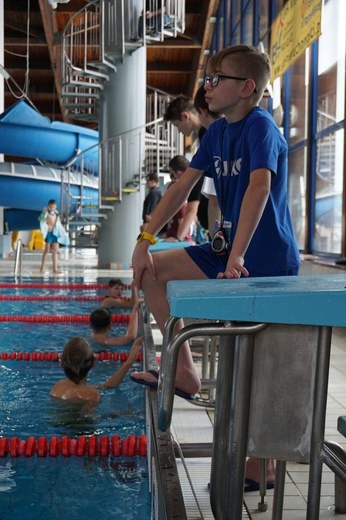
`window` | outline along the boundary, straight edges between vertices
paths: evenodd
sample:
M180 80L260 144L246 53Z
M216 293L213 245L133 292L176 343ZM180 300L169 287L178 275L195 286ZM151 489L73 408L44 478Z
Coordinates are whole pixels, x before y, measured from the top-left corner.
M313 237L313 250L317 252L341 254L342 226L342 207L343 185L344 138L343 123L345 107L345 29L346 5L344 0L334 0L324 4L322 23L322 34L319 39L318 68L317 118L316 125L315 206L315 223Z

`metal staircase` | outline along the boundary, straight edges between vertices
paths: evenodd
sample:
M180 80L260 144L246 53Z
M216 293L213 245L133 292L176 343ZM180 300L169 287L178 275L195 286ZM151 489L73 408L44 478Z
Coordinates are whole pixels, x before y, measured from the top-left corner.
M146 29L141 37L138 36L140 11L145 12L146 0L93 0L70 19L63 33L62 50L62 84L61 103L65 108L67 115L74 119L93 122L98 122L100 94L109 78L109 74L116 72L115 59L119 60L139 47L184 31L185 0L168 0L164 2L165 12L161 9L160 19L156 19L156 27L153 32L152 25L146 24ZM163 121L163 115L171 98L167 93L148 87L146 123L145 127L132 129L124 134L112 137L98 144L98 175L94 174L90 168L84 168L83 157L90 149L75 153L75 158L66 165L62 175L62 215L68 228L74 230L90 228L92 233L96 226L101 226L109 211L114 210L114 204L121 202L124 195L138 190L147 172L168 172L167 165L169 160L174 154L182 153L183 145L182 137L170 123ZM83 173L80 196L72 195L70 187L70 175L75 172L73 164L77 156ZM133 164L133 150L137 150L143 160L140 174ZM159 0L150 0L150 11L156 11L159 7ZM90 184L98 187L98 195L90 189ZM122 174L124 170L129 181L123 181Z

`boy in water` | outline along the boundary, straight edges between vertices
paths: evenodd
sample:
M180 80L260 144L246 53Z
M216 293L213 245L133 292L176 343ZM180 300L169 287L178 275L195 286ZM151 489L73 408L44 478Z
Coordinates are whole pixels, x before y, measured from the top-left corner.
M120 307L128 309L132 309L135 303L143 301L138 298L137 290L133 282L131 285L131 297L129 300L125 299L122 295L124 289L124 285L123 281L119 278L111 278L108 283L108 290L109 294L102 302L102 307L112 308L113 307Z
M46 258L49 252L52 251L53 273L58 274L63 273L58 269L57 262L57 255L59 247L59 243L66 246L69 246L69 238L61 223L57 209L57 205L55 200L51 199L48 203L47 207L44 208L38 219L40 223L40 229L44 239L45 239L45 247L42 258L40 273L43 275Z
M118 337L109 337L109 334L112 328L111 313L107 308L102 307L93 311L90 316L90 326L92 330L92 334L91 335L92 339L99 343L107 345L125 345L136 339L138 332L138 311L141 300L137 298L133 306L126 334Z
M65 372L66 378L59 381L54 385L50 392L50 396L64 400L77 400L88 401L96 403L100 402L101 394L97 388L114 388L119 385L130 368L136 360L141 347L141 342L142 338L137 338L133 344L128 358L114 374L101 385L93 386L87 384L87 376L94 363L94 357L93 352L88 342L84 338L76 337L68 341L64 348L61 358L61 366Z

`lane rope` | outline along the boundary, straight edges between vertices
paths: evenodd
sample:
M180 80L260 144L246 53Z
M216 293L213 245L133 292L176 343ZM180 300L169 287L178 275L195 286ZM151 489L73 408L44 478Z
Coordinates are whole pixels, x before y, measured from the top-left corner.
M12 352L10 353L6 352L2 352L0 355L0 360L35 361L52 361L56 362L60 360L61 353L55 352ZM101 351L103 352L94 353L94 357L95 361L116 361L125 362L129 356L129 352L107 352ZM142 353L140 352L137 356L137 361L142 361Z
M32 296L24 295L26 296L18 295L0 295L0 301L46 301L44 300L53 301L99 301L103 300L106 296L96 296L91 295L87 296L80 296L54 295ZM117 299L124 301L129 301L132 299L129 297L121 297Z
M86 323L90 323L90 315L65 315L45 316L35 315L29 316L17 315L13 316L5 315L0 315L0 322L15 322L38 323L59 323L63 322L72 323L79 323L81 322ZM130 314L112 314L111 319L112 323L116 322L119 323L128 323L130 320Z
M94 290L107 289L109 284L93 283L17 283L19 284L11 283L0 283L0 288L27 289L34 289L38 288L51 289L60 289L83 290ZM131 284L123 284L124 289L131 289Z
M32 436L27 439L21 439L17 437L8 438L4 437L0 437L0 458L5 458L8 454L12 457L17 457L21 456L30 457L37 455L37 457L44 457L48 456L55 457L59 455L66 457L73 455L81 457L86 455L91 456L107 456L111 455L115 457L124 456L132 457L136 455L143 456L147 456L147 436L143 434L139 438L132 434L127 438L121 439L119 435L110 436L93 436L87 437L82 435L77 438L71 438L65 435L61 438L54 436L49 439L45 437L36 438Z

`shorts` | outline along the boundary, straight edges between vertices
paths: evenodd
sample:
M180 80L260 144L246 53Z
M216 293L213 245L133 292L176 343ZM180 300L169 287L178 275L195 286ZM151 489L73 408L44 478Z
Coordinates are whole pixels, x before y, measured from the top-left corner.
M194 246L190 246L184 249L194 262L204 273L208 278L213 279L217 278L218 273L226 271L227 262L230 254L226 253L221 255L214 252L211 248L211 242L201 244ZM264 273L258 273L251 271L250 277L259 277L282 276L294 276L298 275L299 267L276 272Z
M51 244L56 243L58 242L57 238L53 233L52 231L48 231L46 237L45 242Z

